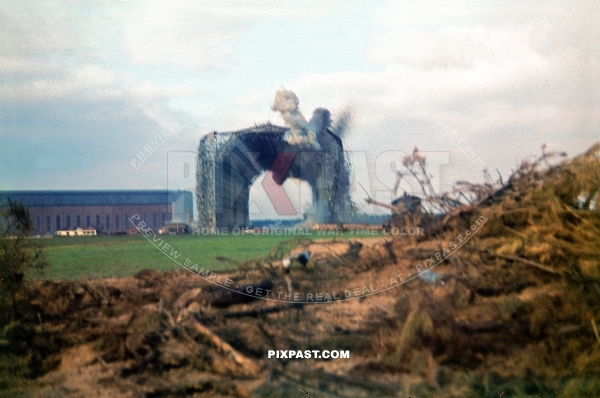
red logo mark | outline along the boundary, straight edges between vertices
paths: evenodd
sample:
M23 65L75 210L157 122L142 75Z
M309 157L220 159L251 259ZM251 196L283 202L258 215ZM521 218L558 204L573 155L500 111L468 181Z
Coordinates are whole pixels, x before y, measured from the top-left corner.
M279 215L296 215L297 213L281 184L289 168L293 162L296 156L296 152L280 152L273 162L261 183L275 209Z

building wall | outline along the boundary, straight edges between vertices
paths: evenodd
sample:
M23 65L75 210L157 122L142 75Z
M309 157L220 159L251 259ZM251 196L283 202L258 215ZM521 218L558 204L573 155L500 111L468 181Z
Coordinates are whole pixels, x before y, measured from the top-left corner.
M127 221L127 217L131 218L135 214L139 214L141 220L145 220L148 227L159 229L171 220L172 209L170 204L159 204L155 205L114 205L92 206L31 206L27 207L33 221L35 234L44 234L53 233L58 230L73 229L77 227L91 227L103 232L122 232L134 225ZM79 226L77 223L79 215ZM87 221L89 215L89 225Z

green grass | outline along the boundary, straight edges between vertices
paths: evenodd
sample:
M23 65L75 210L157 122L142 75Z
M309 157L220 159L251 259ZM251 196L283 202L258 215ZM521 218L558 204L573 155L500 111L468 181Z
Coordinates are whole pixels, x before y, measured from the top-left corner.
M53 279L75 279L86 277L130 276L145 268L163 271L180 269L181 267L166 254L142 236L97 236L99 237L55 238L43 240L47 257L51 265L44 272L44 278ZM217 255L236 261L241 261L266 255L272 246L278 242L290 238L278 236L202 236L178 235L159 237L181 254L176 260L181 263L187 258L203 267L216 271L233 268L233 262L216 260ZM159 241L155 243L162 247L163 243Z
M43 275L33 274L32 278L57 279L67 279L72 280L84 277L94 278L131 276L145 268L163 271L182 269L176 262L140 234L132 236L110 236L49 238L41 240L51 267L44 269ZM213 271L234 270L234 263L265 256L276 243L293 239L295 236L275 235L240 235L206 236L178 235L176 236L161 236L156 239L162 239L181 255L176 260L181 263L187 259L193 264L197 264ZM309 236L298 236L311 239L334 238L330 235L319 236L315 234ZM346 233L346 238L357 238ZM157 244L162 247L162 243L158 240Z

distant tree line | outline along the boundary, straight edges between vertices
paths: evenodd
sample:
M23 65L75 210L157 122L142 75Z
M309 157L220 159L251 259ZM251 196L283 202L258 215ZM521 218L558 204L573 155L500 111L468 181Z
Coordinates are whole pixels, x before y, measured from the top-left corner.
M0 325L6 325L19 315L21 305L27 296L26 276L29 270L40 270L48 265L39 240L29 237L34 230L31 218L26 208L20 203L15 203L9 200L0 205Z

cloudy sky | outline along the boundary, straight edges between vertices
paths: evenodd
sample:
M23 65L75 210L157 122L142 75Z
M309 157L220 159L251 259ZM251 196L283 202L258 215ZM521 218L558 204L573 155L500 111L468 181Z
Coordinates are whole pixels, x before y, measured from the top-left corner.
M198 1L158 2L2 1L0 11L0 189L149 189L193 186L194 154L201 136L213 130L229 131L267 122L283 124L281 117L270 109L276 91L283 87L295 92L308 119L315 107L327 107L333 115L349 108L355 117L344 142L354 164L355 178L382 200L391 195L393 163L418 145L430 161L437 186L445 191L458 179L481 180L482 168L508 175L520 161L540 154L541 143L576 156L600 139L600 5L596 0L504 1L384 1L204 0ZM253 188L254 210L266 216L272 213L265 205L259 182ZM298 183L285 186L293 197ZM359 188L353 196L365 197Z

